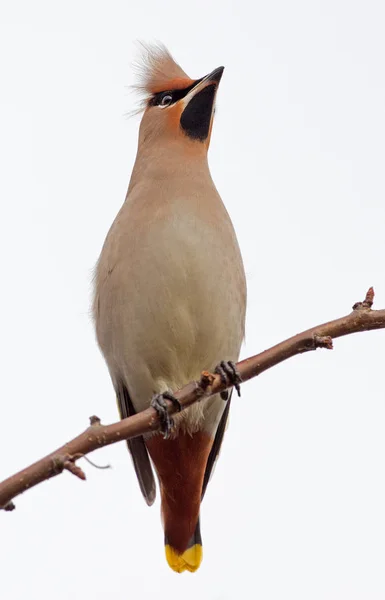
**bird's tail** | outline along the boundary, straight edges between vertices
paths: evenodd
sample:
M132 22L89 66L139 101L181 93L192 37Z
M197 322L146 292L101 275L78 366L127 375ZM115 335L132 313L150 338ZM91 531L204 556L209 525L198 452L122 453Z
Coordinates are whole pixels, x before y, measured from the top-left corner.
M199 567L201 563L203 555L202 546L202 542L199 517L197 523L194 533L191 538L186 549L183 553L179 553L176 549L171 546L167 538L167 533L165 536L165 552L167 561L170 567L176 572L180 573L186 570L194 573Z
M167 562L172 569L179 573L186 571L195 572L200 566L202 559L202 543L200 531L199 520L204 475L208 458L212 444L212 438L205 432L201 431L191 434L181 430L175 438L165 439L158 435L153 436L145 441L159 478L162 502L162 518L165 535L165 550Z

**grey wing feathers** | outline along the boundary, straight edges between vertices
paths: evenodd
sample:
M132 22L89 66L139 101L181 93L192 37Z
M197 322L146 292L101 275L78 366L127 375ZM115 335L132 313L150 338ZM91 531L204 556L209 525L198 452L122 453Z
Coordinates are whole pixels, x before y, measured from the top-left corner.
M143 495L148 505L152 505L156 496L156 489L154 477L147 449L143 437L141 436L126 441L131 454L138 481ZM117 398L120 415L122 419L135 414L135 410L132 403L128 390L124 385L120 385L117 390Z
M211 450L207 461L205 473L203 482L201 499L203 499L207 486L214 469L219 454L227 424L230 406L231 397L232 391L231 391L226 402L226 406L219 423Z

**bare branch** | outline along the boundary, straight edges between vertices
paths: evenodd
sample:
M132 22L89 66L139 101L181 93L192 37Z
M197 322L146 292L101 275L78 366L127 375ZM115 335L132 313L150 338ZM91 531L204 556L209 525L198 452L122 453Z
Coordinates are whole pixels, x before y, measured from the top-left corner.
M0 483L0 509L10 511L14 509L13 499L32 487L59 474L66 470L81 479L86 480L84 472L75 464L78 459L101 447L158 430L160 425L157 413L153 408L148 408L140 413L110 425L103 425L97 416L90 417L90 426L81 434L60 448L23 470ZM292 337L250 358L243 360L236 365L243 382L255 377L264 371L295 355L321 348L333 349L333 338L359 332L385 328L385 310L371 310L375 291L370 287L364 301L354 304L353 311L347 316L317 326ZM194 403L231 387L230 383L223 383L219 375L203 371L199 382L193 381L174 393L184 410ZM172 401L167 401L169 415L173 414L176 410Z

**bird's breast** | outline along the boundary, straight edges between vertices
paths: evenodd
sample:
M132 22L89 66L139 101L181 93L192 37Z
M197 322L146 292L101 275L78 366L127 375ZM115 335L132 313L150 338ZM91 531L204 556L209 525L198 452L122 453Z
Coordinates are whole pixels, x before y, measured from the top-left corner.
M218 195L213 192L211 198L195 194L173 197L167 194L162 203L157 197L128 198L109 232L98 266L96 282L95 313L98 339L111 371L120 370L133 381L141 372L141 382L152 382L154 386L177 387L198 376L203 368L212 368L221 359L237 359L243 335L245 294L243 265L230 219Z

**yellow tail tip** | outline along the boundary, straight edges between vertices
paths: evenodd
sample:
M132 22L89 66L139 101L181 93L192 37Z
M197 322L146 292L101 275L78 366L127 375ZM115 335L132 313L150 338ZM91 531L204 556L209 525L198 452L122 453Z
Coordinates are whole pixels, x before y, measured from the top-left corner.
M194 545L181 554L179 554L169 545L165 545L165 552L167 561L170 567L176 572L180 573L186 570L194 573L200 566L203 556L202 546L199 543Z

